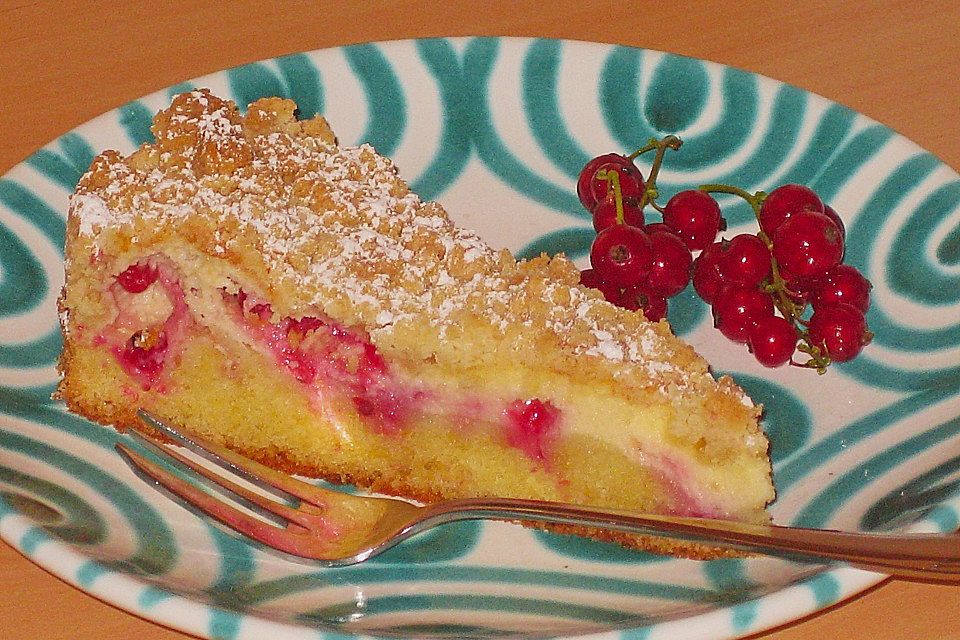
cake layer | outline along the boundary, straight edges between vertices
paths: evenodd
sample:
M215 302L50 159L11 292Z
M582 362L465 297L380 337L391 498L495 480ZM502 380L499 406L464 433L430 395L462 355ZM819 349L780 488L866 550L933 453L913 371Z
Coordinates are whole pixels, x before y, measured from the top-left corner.
M103 423L124 426L141 406L280 468L424 500L483 495L543 498L640 510L764 521L766 504L773 498L766 438L757 425L759 410L729 378L713 379L704 361L662 324L610 305L596 292L579 287L577 269L562 256L519 262L453 225L439 204L420 202L397 175L391 163L368 147L338 147L324 120L296 121L292 102L272 98L252 104L244 118L233 105L203 91L181 95L154 122L156 141L124 160L111 151L101 155L80 182L68 216L67 275L61 306L65 342L60 393L71 409ZM704 555L702 547L615 536L624 544Z

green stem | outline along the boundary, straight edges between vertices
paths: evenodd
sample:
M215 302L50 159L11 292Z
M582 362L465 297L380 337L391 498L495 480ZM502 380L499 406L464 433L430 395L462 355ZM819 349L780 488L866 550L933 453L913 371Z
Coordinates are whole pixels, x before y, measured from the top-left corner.
M759 225L760 208L766 197L766 193L762 191L751 193L741 188L729 185L714 183L701 185L697 189L709 193L724 193L739 196L750 204ZM763 237L769 246L769 242L764 235Z
M649 204L662 213L663 210L655 202L659 194L656 185L656 181L663 162L663 159L667 149L675 150L679 150L682 145L682 140L678 137L671 134L658 141L650 141L655 144L656 152L654 157L646 184L646 188L640 203L640 209Z
M606 169L597 173L597 178L608 182L608 194L612 187L616 209L616 218L617 224L624 224L625 217L623 203L622 191L618 171Z
M650 151L658 148L660 144L659 140L655 138L651 138L647 144L627 156L627 159L632 160L636 159L637 157Z

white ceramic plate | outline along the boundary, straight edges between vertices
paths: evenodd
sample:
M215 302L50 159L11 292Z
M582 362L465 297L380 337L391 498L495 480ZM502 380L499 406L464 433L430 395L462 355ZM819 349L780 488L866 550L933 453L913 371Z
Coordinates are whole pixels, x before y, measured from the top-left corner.
M766 408L779 496L772 513L780 523L842 528L947 531L958 528L960 467L960 182L955 171L878 123L803 90L727 67L652 51L562 41L486 38L365 44L267 60L178 85L109 112L48 144L0 180L0 536L38 564L85 591L143 617L201 636L227 638L578 636L605 638L729 638L755 632L826 607L879 581L882 576L845 568L829 570L768 559L699 562L670 560L499 524L460 523L419 537L360 567L325 570L277 557L225 534L165 498L135 477L112 449L118 435L70 415L50 399L60 343L54 302L62 280L63 223L68 195L96 152L111 147L127 153L149 137L149 118L178 91L204 85L242 105L267 94L296 98L304 115L323 111L346 144L367 140L397 160L402 173L425 198L441 198L457 221L522 254L562 250L582 260L593 234L574 193L575 175L592 154L635 149L653 135L676 132L686 140L682 151L668 157L659 185L666 195L698 183L723 181L756 191L792 181L810 184L843 216L849 229L847 261L862 269L876 286L869 321L876 338L863 356L822 376L796 369L764 370L710 327L705 307L689 291L672 302L671 321L719 370L731 372ZM751 214L742 203L724 200L732 231L751 228Z

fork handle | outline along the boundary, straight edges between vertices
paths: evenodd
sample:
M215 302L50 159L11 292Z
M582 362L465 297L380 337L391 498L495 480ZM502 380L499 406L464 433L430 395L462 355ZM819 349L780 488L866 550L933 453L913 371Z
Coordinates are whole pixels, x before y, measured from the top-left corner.
M541 501L514 499L464 499L425 505L426 525L405 533L410 535L436 524L461 520L482 519L534 521L584 526L633 533L698 540L712 545L816 561L839 561L864 569L901 577L954 582L960 580L960 536L953 534L898 534L854 532L744 523L728 520L643 514Z

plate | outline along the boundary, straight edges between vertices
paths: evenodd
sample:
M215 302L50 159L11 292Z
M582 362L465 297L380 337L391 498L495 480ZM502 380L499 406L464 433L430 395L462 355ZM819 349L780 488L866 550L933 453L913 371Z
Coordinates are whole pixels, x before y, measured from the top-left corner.
M55 362L60 346L56 311L68 194L97 151L110 147L127 153L149 138L150 117L180 91L203 85L244 105L263 95L295 98L303 116L324 112L344 143L369 142L397 161L402 174L425 199L442 199L457 222L522 255L562 251L582 262L593 234L574 192L575 177L587 158L602 152L633 150L655 134L678 133L685 147L666 159L659 183L665 195L703 182L728 182L753 191L792 181L811 185L846 219L849 262L863 270L874 284L870 323L875 340L862 356L823 375L796 369L765 370L711 328L706 307L688 291L672 301L670 316L676 330L765 405L779 496L772 510L779 523L863 530L952 531L960 519L960 181L955 172L895 132L840 105L786 84L721 65L654 51L557 40L474 38L388 42L301 53L215 73L126 104L52 141L0 180L0 536L36 563L80 589L145 618L197 635L221 638L467 637L731 638L762 630L821 609L881 581L879 574L760 558L694 562L627 552L616 547L494 523L449 525L418 537L361 566L325 570L274 555L232 537L168 500L137 478L112 450L119 436L68 414L50 396L57 378ZM745 204L723 200L731 234L754 228Z

